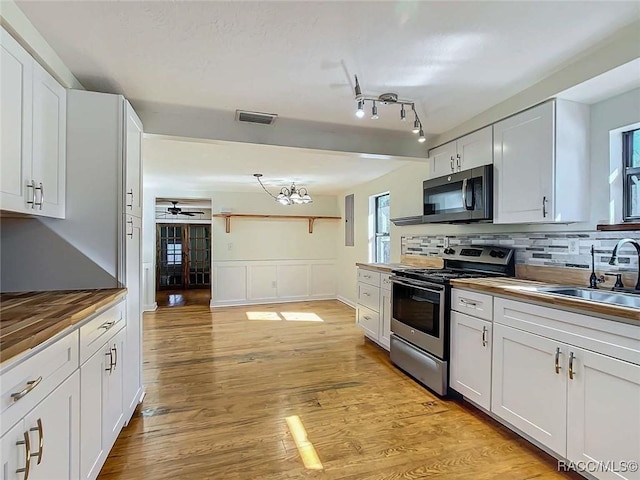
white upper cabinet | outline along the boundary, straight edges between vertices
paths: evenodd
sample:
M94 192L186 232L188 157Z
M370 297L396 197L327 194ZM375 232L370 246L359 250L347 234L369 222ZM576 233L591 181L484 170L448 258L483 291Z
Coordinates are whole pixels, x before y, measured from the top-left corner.
M0 165L2 172L0 198L2 210L60 218L65 217L66 116L66 90L33 59L5 30L0 29L1 48L0 95L2 110L0 153Z
M436 148L430 151L431 173L431 177L433 178L493 163L493 138L492 127L489 126Z
M494 223L532 223L575 222L585 220L588 207L588 147L587 136L589 124L589 106L567 101L553 100L522 112L493 125L494 151Z
M125 167L125 212L139 218L142 218L142 163L141 158L143 127L139 118L127 100L124 111L126 116L126 132Z
M31 186L32 132L31 124L32 116L32 101L33 61L30 56L4 29L0 29L1 52L0 61L0 102L2 114L0 125L0 165L2 173L0 177L0 207L5 210L16 211L24 211L30 208L34 192Z
M33 156L32 178L36 183L36 208L39 214L52 217L64 218L65 214L66 118L66 90L38 64L34 62L33 71Z

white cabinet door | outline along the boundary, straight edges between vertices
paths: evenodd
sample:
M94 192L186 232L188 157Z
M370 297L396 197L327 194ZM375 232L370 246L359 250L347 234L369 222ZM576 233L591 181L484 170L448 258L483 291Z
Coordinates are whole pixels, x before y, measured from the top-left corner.
M612 466L622 467L622 461L640 461L640 366L589 351L569 346L569 358L573 354L572 366L573 378L568 379L568 422L567 457L571 462L612 462ZM606 471L594 473L597 478L606 479L640 479L640 472L624 471L620 467L618 472Z
M30 461L26 457L27 446L25 442L26 429L24 425L24 421L21 420L0 439L0 480L23 480L25 477L24 469L29 468L29 476L31 473L31 465L35 465L35 461Z
M77 370L73 375L60 385L25 417L24 424L30 435L31 452L34 456L31 460L30 480L74 480L78 478L79 470L80 412L80 374Z
M125 101L126 129L125 160L125 213L130 214L138 218L142 217L142 142L143 128L142 123L129 103Z
M110 364L111 352L104 347L100 349L85 363L80 367L81 385L80 424L81 428L80 465L80 479L85 480L95 479L97 476L109 450L109 445L105 445L103 437L104 424L103 411L105 407L104 402L108 397L107 390L108 369Z
M392 314L391 311L391 291L381 288L380 293L380 311L379 309L380 317L380 332L379 343L389 351L390 345L390 323Z
M457 170L465 170L493 163L493 130L491 125L461 138L456 141L456 145L457 153L460 157L460 165Z
M503 325L494 323L494 333L491 411L518 429L562 456L566 456L567 398L567 382L566 369L567 347L559 342ZM556 351L558 360L558 369L556 369Z
M122 360L123 364L123 388L125 419L127 423L136 407L142 393L142 329L141 294L141 218L126 215L126 237L125 244L127 297L126 302L126 349Z
M379 313L359 304L356 310L357 322L359 327L363 329L365 335L377 342L379 338L380 326L380 320Z
M64 218L65 210L66 148L66 90L35 61L33 67L33 150L32 177L36 184L35 209L33 213L51 217Z
M431 178L434 178L450 174L457 171L458 158L456 157L457 153L456 148L456 142L453 141L429 151L431 166Z
M107 344L105 352L105 357L112 362L104 370L106 388L102 391L104 395L103 400L103 443L109 451L116 439L124 423L123 394L123 372L124 368L123 364L126 339L126 328L115 335Z
M2 120L0 124L0 185L0 207L5 210L20 212L31 211L33 204L27 204L33 197L34 190L26 185L31 185L32 141L32 77L33 59L5 30L0 28L0 103L2 111Z
M494 223L522 223L553 222L553 216L554 134L554 102L548 102L496 123L493 128L494 144Z
M450 386L455 390L473 402L487 410L491 409L491 366L492 344L492 323L454 311L451 314L451 361Z

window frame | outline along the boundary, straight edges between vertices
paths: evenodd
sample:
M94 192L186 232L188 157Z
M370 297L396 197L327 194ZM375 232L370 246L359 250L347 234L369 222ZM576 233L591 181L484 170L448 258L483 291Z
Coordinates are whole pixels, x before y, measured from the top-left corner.
M390 192L386 192L381 194L374 196L373 203L374 223L373 227L373 258L375 263L389 263L390 258L380 258L379 254L378 243L378 238L387 238L387 241L390 242L390 219L387 225L386 232L380 232L379 217L378 213L379 211L379 203L382 198L387 197L390 205ZM388 256L390 257L390 251Z
M629 187L632 175L640 176L640 167L632 167L633 147L634 142L633 141L634 132L640 131L640 127L635 129L622 132L622 156L623 184L623 197L622 201L623 209L623 222L636 222L640 221L640 213L637 215L629 215L632 210L631 205L631 192Z

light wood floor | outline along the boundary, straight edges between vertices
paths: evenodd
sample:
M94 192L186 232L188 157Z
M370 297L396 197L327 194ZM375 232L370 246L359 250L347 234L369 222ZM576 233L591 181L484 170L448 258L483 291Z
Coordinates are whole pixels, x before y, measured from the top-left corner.
M210 305L211 289L207 288L208 289L162 290L156 291L156 302L159 307L192 306L195 305L200 305L208 307Z
M354 323L354 310L336 301L326 301L218 309L212 313L204 306L164 308L145 316L145 380L147 396L127 428L123 430L101 473L100 480L226 479L232 480L317 478L358 480L373 479L550 479L582 477L556 473L556 461L467 404L439 399L401 373L389 361L387 353L364 338ZM294 424L297 416L307 433L297 443L309 462L315 452L323 469L306 469L292 434L300 431Z

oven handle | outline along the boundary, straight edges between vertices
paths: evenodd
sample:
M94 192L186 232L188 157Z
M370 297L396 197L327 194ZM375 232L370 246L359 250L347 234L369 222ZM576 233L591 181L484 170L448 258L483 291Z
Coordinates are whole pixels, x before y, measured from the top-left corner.
M419 283L414 283L410 281L396 279L398 278L391 277L391 282L404 286L416 288L427 291L440 294L443 292L444 288L440 288L436 290L432 288L429 288L423 284ZM439 287L434 287L437 288Z

